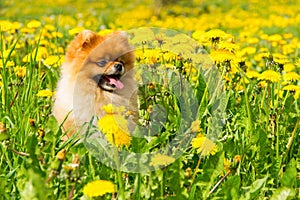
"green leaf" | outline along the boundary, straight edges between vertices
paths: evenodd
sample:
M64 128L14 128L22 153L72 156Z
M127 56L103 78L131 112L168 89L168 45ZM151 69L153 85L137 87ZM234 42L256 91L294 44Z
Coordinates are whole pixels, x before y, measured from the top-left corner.
M182 170L183 166L182 162L182 158L178 158L173 164L169 166L169 171L168 169L167 175L169 178L169 180L166 185L168 187L173 191L177 199L187 199L188 195L188 192L186 187L184 187L184 181L186 180L184 177L184 170ZM187 184L189 183L187 182L186 182Z
M10 136L6 131L4 132L0 132L0 141L2 141L6 140L10 138Z
M268 176L265 177L257 180L252 183L251 186L246 187L243 189L246 189L246 193L244 195L242 199L248 199L246 200L253 199L258 195L258 194L263 187L266 182L268 178Z
M22 184L24 188L21 189L21 195L22 199L47 199L47 197L49 193L49 189L45 183L45 180L38 174L33 171L35 170L30 169L25 172L26 176L26 182ZM25 180L20 180L23 181Z
M196 198L194 198L195 196L196 190L197 186L198 185L194 184L191 189L189 197L189 200L192 200Z
M51 115L48 120L47 125L47 127L55 133L57 133L57 132L59 128L58 122L57 122L56 118L52 115Z
M209 196L209 192L212 188L218 181L218 177L223 170L224 168L224 152L222 151L213 156L209 157L208 161L207 162L204 166L204 170L203 175L204 178L206 183L205 184L206 186L203 192L203 197L205 200Z
M224 184L222 188L225 194L224 197L226 199L239 199L239 192L240 182L240 177L238 175L234 175L234 176L228 178L228 179Z
M281 180L282 185L288 187L293 187L296 181L297 172L296 163L295 159L291 159L287 166L286 165L286 169Z
M287 197L293 197L295 194L294 190L289 188L283 187L282 188L278 188L274 193L271 198L271 200L285 200L289 198Z

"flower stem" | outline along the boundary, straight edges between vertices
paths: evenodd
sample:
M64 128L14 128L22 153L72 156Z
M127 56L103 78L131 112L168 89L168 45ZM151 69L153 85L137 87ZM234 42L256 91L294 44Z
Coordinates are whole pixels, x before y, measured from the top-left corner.
M197 165L194 171L194 172L190 186L191 189L194 182L197 172L199 168L202 156L202 153L200 153Z
M90 165L88 166L90 166L92 178L95 179L95 171L94 166L92 162L92 154L91 156L90 152L88 156Z
M300 122L300 116L299 116L296 123L291 136L289 139L288 144L286 145L287 149L286 152L286 156L288 156L288 154L293 143L294 139L296 135L297 130Z
M118 194L119 198L119 199L124 200L125 200L124 186L123 184L122 175L120 169L120 164L118 154L118 150L116 146L115 148L114 155L114 159L116 164L117 174L118 183L119 187L119 193L118 191L119 195Z
M164 168L162 171L162 176L161 185L159 186L161 186L160 190L161 194L160 193L162 200L164 198L164 194L165 182L165 177Z
M264 102L267 94L268 86L269 85L267 82L267 85L264 91L263 95L263 99L262 99L260 108L262 109L263 107Z
M244 77L243 79L243 86L245 90L244 94L246 107L247 111L247 116L248 122L247 129L249 134L252 135L252 115L250 107L249 99L247 90L246 89L246 85Z

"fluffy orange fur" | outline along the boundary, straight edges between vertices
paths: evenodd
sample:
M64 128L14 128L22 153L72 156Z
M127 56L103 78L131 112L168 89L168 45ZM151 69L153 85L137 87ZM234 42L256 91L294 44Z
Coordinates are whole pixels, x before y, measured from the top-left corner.
M73 40L68 48L66 55L65 62L62 66L61 71L61 77L58 83L53 110L53 113L59 123L63 123L63 127L66 132L68 137L78 130L85 122L90 122L93 117L96 125L95 120L101 118L104 113L102 109L102 105L112 104L116 106L124 106L133 113L137 113L137 104L136 93L137 87L134 78L134 65L135 57L132 48L128 42L128 38L126 33L122 31L116 32L104 37L101 36L94 32L88 30L84 30Z

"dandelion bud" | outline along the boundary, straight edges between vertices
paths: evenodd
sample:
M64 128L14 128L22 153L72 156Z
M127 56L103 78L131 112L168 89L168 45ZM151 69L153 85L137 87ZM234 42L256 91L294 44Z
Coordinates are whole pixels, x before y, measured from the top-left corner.
M35 127L35 120L31 118L30 117L29 122L30 126Z
M200 124L201 123L200 120L195 120L197 121L193 121L190 128L191 128L191 131L195 133L199 133L201 131Z
M236 164L238 164L241 160L242 156L240 155L235 155L234 159L233 159Z
M66 155L66 149L63 149L57 153L56 158L59 160L63 161L65 159Z
M6 140L10 138L10 135L8 134L6 129L3 123L1 121L0 123L0 141L2 141Z
M147 112L150 113L152 113L153 107L153 105L149 105L148 109L147 107Z
M39 128L38 130L38 134L40 138L43 138L45 134L45 131L43 129Z
M61 149L63 150L59 151L54 159L51 164L51 169L56 170L54 171L58 171L62 168L62 164L66 156L66 149Z
M148 88L152 90L155 89L155 85L152 83L151 82L148 86Z
M188 178L191 177L193 173L192 174L192 170L189 166L185 171L184 176Z

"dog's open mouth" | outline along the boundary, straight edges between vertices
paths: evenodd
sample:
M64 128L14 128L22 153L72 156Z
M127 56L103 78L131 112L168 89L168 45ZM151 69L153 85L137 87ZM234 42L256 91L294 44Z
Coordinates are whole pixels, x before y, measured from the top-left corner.
M124 86L124 84L120 81L121 75L102 75L99 81L99 85L102 89L110 91L112 91L116 89L122 89Z

